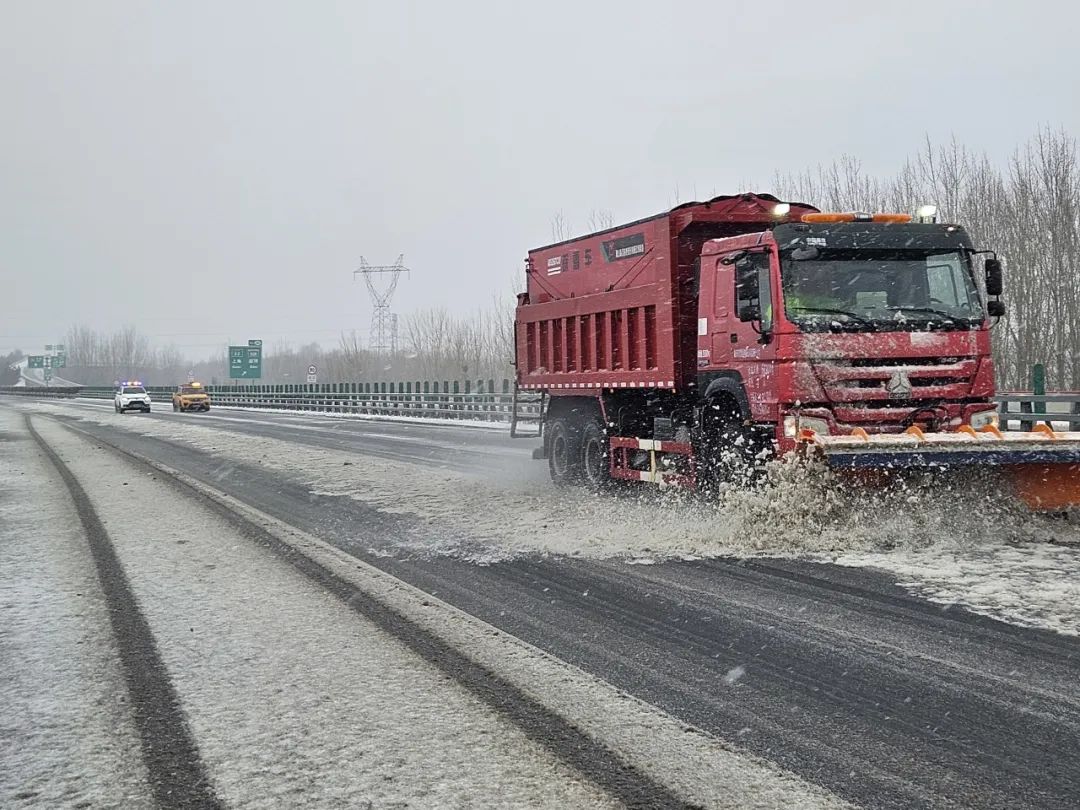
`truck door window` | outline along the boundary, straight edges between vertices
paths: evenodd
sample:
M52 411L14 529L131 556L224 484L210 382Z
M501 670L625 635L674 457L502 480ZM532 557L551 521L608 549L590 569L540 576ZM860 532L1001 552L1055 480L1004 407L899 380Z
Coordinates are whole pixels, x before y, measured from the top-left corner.
M744 307L751 306L757 307L760 313L760 322L762 331L771 331L773 319L769 265L769 253L757 252L748 255L735 264L735 312L739 313Z

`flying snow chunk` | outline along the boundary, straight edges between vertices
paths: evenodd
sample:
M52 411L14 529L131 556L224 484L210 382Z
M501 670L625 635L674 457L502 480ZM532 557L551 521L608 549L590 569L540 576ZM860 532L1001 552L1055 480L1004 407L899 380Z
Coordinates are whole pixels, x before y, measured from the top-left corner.
M733 685L744 676L746 672L745 667L740 665L733 668L726 673L723 679L726 684Z

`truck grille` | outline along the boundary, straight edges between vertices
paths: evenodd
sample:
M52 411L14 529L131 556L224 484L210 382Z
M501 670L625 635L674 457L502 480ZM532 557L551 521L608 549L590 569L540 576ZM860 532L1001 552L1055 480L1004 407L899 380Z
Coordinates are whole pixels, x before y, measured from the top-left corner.
M974 376L977 370L977 360L970 358L892 358L886 359L874 358L870 359L817 361L813 363L814 373L824 389L829 402L860 408L879 408L884 407L907 408L943 401L961 401L970 396Z

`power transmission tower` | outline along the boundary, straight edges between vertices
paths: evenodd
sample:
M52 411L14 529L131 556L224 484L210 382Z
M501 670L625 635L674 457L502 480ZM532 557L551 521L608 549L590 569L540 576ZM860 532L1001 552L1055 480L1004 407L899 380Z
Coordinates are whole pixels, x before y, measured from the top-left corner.
M369 293L373 307L373 312L370 330L369 349L379 356L396 353L397 345L397 316L390 311L390 303L401 273L410 271L403 265L403 254L400 254L393 266L370 266L362 256L360 260L360 268L354 271L354 281L357 275L362 275Z

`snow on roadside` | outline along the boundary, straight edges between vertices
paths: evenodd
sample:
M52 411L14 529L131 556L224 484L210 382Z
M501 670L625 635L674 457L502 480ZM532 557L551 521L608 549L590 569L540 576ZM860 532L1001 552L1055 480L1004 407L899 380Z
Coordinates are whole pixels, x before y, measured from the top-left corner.
M304 467L295 465L295 445L277 439L257 438L206 426L139 420L96 419L82 414L84 419L186 443L241 462L260 464L303 481L312 494L352 498L383 511L412 517L412 531L401 547L387 548L367 538L373 552L447 554L485 563L532 553L621 559L642 565L665 559L723 556L788 556L884 570L910 591L939 602L959 604L1003 620L1080 635L1080 601L1064 583L1080 583L1080 527L1058 519L1028 513L1001 500L994 480L935 480L877 492L855 487L820 471L780 463L771 468L769 486L753 491L733 491L716 504L645 490L632 497L610 497L503 482L497 484L460 473L356 454L304 447Z
M62 483L31 441L20 415L7 408L0 409L0 762L0 807L148 807L152 802L141 758L139 741L127 709L125 684L118 666L108 615L86 539Z
M1080 635L1080 553L1077 548L1045 543L1015 544L999 542L943 543L916 550L898 550L890 553L872 552L846 553L832 559L842 565L878 568L898 577L897 584L933 602L946 606L959 605L981 614L1023 626L1048 629L1071 635Z

